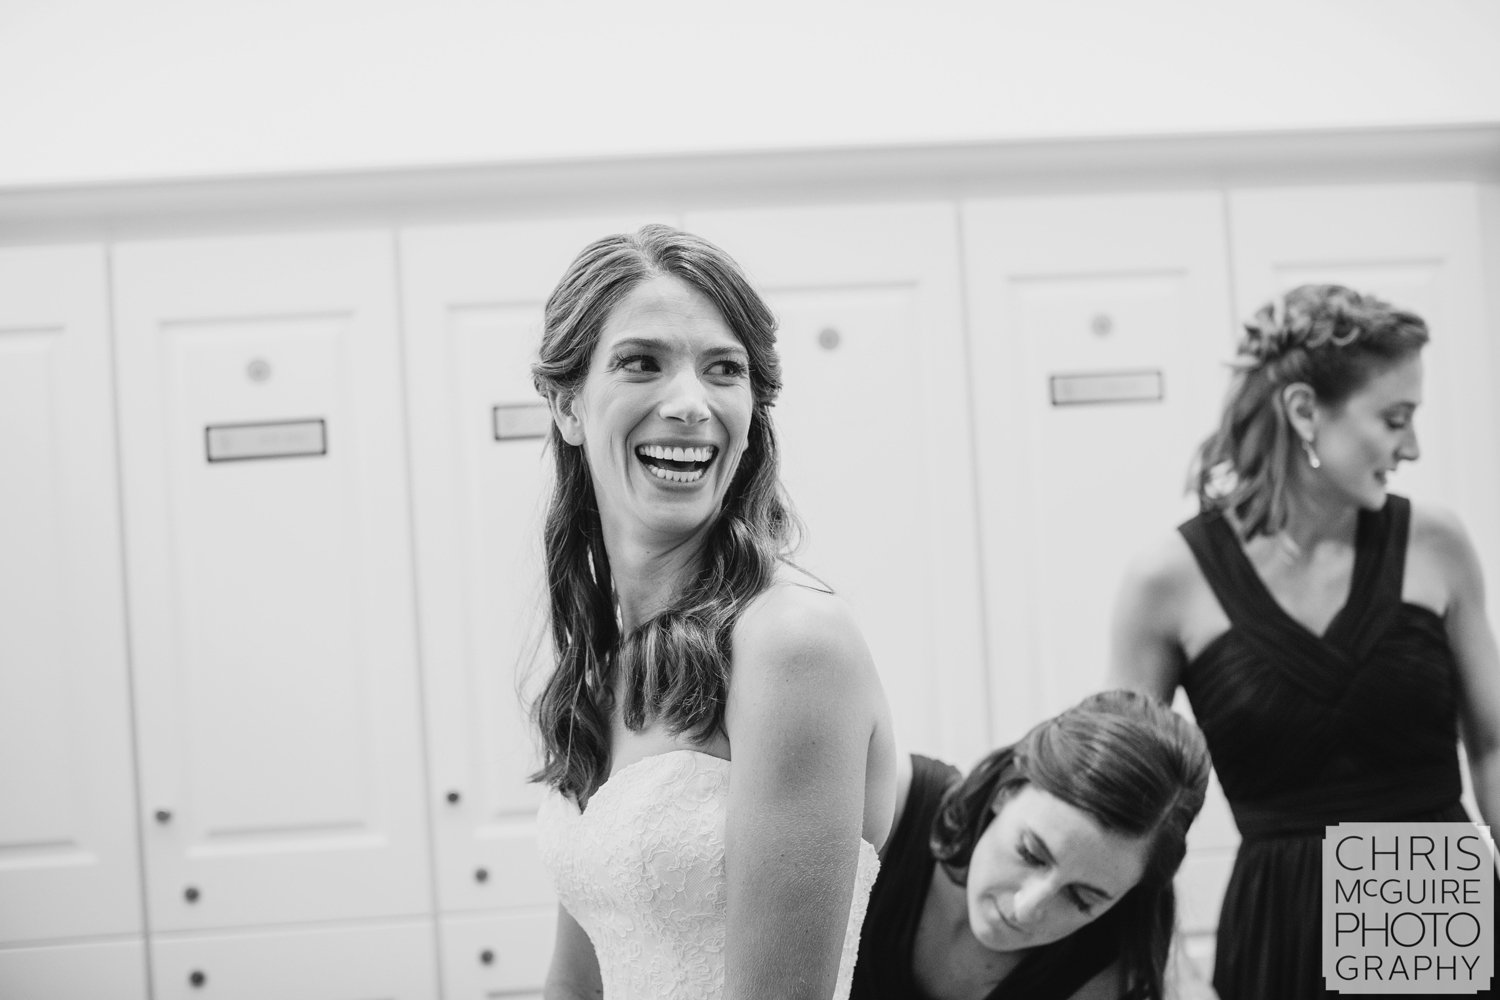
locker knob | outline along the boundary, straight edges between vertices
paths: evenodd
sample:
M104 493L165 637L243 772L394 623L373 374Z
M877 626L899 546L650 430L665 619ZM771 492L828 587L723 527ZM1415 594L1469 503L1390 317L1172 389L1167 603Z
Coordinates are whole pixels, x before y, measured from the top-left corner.
M165 824L171 821L172 815L171 811L167 809L157 809L154 814L155 820L160 824Z
M474 876L477 882L482 883L487 882L489 876L486 868L481 867L476 870Z
M202 987L206 982L206 974L199 970L195 970L190 973L189 980L190 984L195 988Z
M493 950L486 948L481 951L479 957L482 964L488 965L493 964L494 958L494 954Z
M455 790L451 790L447 792L445 797L448 803L453 804L459 803L461 799L461 795L459 791Z
M200 892L196 887L190 886L184 890L184 898L190 903L194 903L200 898Z
M258 358L251 360L247 366L247 375L252 382L263 382L269 379L271 373L271 369L269 363L263 359Z
M1092 318L1090 326L1093 333L1097 336L1104 337L1111 333L1113 329L1113 320L1107 313L1099 313Z
M841 344L841 335L837 329L832 327L825 327L818 333L817 338L819 345L826 350L834 350Z

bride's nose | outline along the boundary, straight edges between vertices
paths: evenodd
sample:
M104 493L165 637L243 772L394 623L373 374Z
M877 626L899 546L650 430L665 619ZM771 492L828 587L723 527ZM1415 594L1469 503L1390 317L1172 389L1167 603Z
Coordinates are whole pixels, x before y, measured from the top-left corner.
M658 410L659 415L665 419L694 424L707 420L710 415L705 387L694 371L684 368L667 383Z

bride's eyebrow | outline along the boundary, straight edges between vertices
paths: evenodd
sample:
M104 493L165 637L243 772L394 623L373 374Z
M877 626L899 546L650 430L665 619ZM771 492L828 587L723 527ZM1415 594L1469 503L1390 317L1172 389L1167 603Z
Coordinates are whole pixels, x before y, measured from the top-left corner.
M611 351L634 350L659 353L669 350L671 345L667 342L658 338L636 337L627 337L613 342L609 346Z

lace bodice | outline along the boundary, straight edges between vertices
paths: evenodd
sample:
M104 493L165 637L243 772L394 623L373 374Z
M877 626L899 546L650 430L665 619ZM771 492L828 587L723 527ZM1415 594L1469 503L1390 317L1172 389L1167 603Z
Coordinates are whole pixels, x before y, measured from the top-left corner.
M715 1000L723 995L725 979L725 803L730 777L730 762L694 750L675 750L642 759L618 771L593 795L585 812L556 792L546 796L538 817L541 856L552 874L561 902L590 937L600 966L605 1000ZM862 841L834 1000L847 1000L861 926L879 864L874 847Z

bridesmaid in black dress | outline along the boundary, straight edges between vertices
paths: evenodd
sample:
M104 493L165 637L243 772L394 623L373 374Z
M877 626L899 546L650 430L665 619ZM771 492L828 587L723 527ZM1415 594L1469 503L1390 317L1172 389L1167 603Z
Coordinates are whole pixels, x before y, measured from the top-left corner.
M1161 1000L1176 910L1172 878L1185 854L1185 836L1205 797L1210 762L1203 737L1195 726L1150 696L1123 690L1097 694L1031 730L1021 741L988 754L966 777L950 765L915 754L898 782L896 824L881 854L881 866L861 932L851 1000Z
M1464 820L1457 743L1461 731L1480 811L1486 823L1500 821L1500 657L1487 622L1479 560L1459 521L1446 511L1387 493L1387 474L1420 454L1413 419L1422 398L1422 350L1429 333L1420 317L1340 286L1302 286L1261 310L1246 325L1221 426L1200 448L1194 477L1203 512L1142 554L1128 571L1115 611L1111 680L1170 699L1180 683L1204 732L1242 838L1220 916L1214 982L1222 1000L1324 998L1320 913L1322 835L1327 824L1358 821Z

